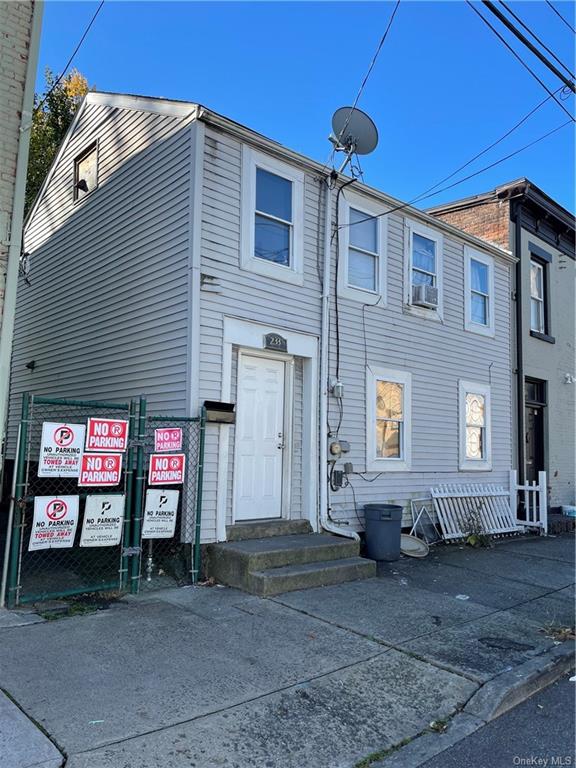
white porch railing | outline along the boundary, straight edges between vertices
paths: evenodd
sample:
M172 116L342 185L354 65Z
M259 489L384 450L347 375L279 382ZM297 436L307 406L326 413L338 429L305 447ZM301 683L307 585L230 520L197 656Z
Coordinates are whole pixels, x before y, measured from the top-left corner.
M472 532L481 532L493 535L501 535L519 532L528 528L535 528L545 535L547 534L547 517L546 472L539 473L539 482L528 485L518 486L516 471L510 471L510 485L508 490L501 486L475 484L471 485L449 484L430 489L433 505L442 533L442 538L447 541L466 538ZM523 502L525 513L525 519L518 519L518 500Z
M538 483L518 485L517 471L513 469L510 473L510 509L515 514L517 525L524 528L538 528L543 535L547 535L548 529L547 486L546 472L538 472ZM517 514L519 500L524 502L525 519L518 519Z

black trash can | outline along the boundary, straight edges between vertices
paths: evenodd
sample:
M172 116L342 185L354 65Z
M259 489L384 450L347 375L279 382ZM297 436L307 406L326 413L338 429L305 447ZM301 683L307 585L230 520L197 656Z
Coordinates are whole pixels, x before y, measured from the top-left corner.
M364 504L366 550L368 558L379 561L394 561L400 558L401 525L403 508L401 506L386 504Z

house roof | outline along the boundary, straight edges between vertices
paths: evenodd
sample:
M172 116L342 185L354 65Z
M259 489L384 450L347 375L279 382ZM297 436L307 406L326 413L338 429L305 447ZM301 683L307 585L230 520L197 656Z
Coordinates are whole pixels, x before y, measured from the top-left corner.
M574 231L576 222L575 216L558 203L527 178L523 177L505 183L490 191L427 208L426 211L434 215L466 209L497 200L524 197L541 207L548 213L556 218L564 225Z
M27 217L26 226L31 219L49 182L58 161L65 149L80 117L87 105L94 104L125 109L150 112L184 118L192 117L266 151L282 159L294 162L312 172L324 177L331 171L327 166L295 151L233 120L194 102L130 94L91 91L85 97L62 143L50 170ZM475 248L486 251L506 260L515 262L516 258L511 252L467 233L429 214L362 182L356 181L355 189L379 200L394 209L402 209L407 216L444 231L451 237L465 242Z

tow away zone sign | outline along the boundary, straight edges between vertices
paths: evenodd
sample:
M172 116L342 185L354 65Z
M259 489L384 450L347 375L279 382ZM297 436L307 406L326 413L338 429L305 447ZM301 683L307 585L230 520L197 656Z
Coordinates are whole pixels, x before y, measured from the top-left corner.
M150 457L148 481L149 485L174 485L183 484L184 480L185 464L185 454L152 454Z
M89 417L87 426L86 441L85 451L92 451L124 452L127 448L128 436L128 420L108 419Z
M125 498L124 494L87 495L80 543L80 547L93 547L116 546L121 542L122 528L124 521Z
M29 544L28 551L57 548L69 548L73 546L78 518L79 496L37 496L34 500L34 514Z
M85 433L85 426L81 424L73 424L44 422L42 426L42 432L38 471L38 477L78 477L80 461L84 443Z
M117 453L85 454L82 455L78 485L81 486L117 486L120 482L122 467L122 455Z

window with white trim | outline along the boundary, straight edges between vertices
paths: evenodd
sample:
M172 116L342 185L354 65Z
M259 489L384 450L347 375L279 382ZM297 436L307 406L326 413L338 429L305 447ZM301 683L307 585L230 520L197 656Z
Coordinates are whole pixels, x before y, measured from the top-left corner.
M486 385L460 381L459 386L460 432L460 470L491 470L491 423L490 388Z
M410 469L411 457L411 374L406 372L372 367L367 369L367 469L377 471L404 471Z
M465 329L474 332L484 335L494 335L494 263L492 257L465 246Z
M357 300L363 303L385 303L386 259L386 246L387 228L386 217L382 215L386 209L374 201L348 190L340 196L339 219L341 227L339 231L338 292L341 296Z
M303 221L304 173L271 157L244 147L243 152L242 217L242 240L240 260L241 267L256 273L297 284L303 284Z
M97 142L94 142L74 160L74 200L81 200L98 187L98 151Z
M543 334L546 333L546 317L545 294L545 280L544 265L535 259L531 259L530 264L530 330Z
M443 278L442 273L443 247L443 237L439 232L418 222L407 220L406 255L406 305L423 316L440 318L442 313Z

